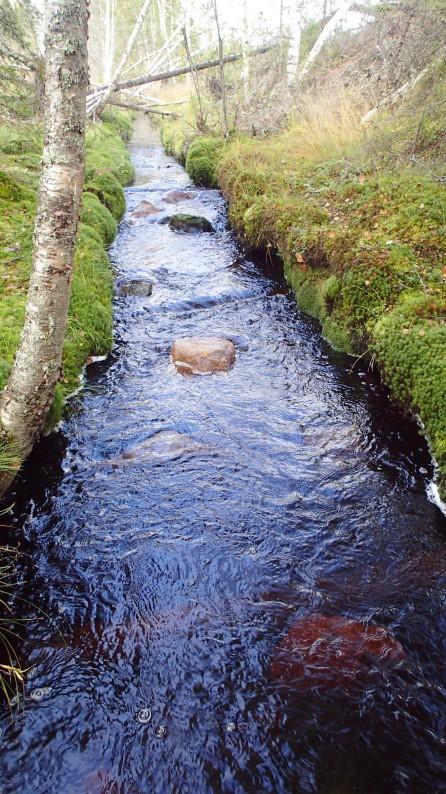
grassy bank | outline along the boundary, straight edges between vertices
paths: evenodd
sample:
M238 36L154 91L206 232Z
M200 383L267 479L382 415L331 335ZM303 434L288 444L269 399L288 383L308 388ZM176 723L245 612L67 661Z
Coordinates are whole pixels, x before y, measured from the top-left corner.
M384 126L367 134L352 127L352 119L337 116L336 127L331 128L325 110L321 128L321 117L308 126L295 124L285 133L264 140L238 139L219 149L208 169L214 169L228 204L231 223L249 247L276 250L283 260L286 276L295 293L299 307L321 321L323 333L334 347L356 356L367 355L376 364L395 401L420 418L439 468L438 484L441 495L446 498L446 193L442 180L436 177L434 165L427 171L407 164L402 143L395 157L383 156L389 131L407 141L407 130L400 118L386 118ZM445 136L439 120L427 119L426 130L417 141L417 147L439 148ZM180 140L182 122L177 122L177 138L170 127L169 140ZM201 143L197 139L188 149L199 153ZM204 143L200 156L213 159ZM182 146L182 159L188 162Z
M125 142L130 135L131 125L125 114L114 113L89 129L87 135L87 162L83 205L75 261L72 290L63 360L63 375L57 390L51 421L56 421L60 416L64 398L78 386L80 373L89 355L104 354L110 350L112 342L112 275L106 250L116 234L117 224L125 210L123 186L133 180L133 170ZM39 127L26 124L17 129L0 128L0 389L5 385L19 340L24 317L32 254L32 239L42 147L42 133Z

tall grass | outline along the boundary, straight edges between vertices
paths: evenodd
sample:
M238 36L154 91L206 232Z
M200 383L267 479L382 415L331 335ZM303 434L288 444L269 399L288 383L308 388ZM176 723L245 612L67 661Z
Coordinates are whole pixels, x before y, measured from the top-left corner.
M366 139L369 133L359 122L369 107L356 92L339 87L337 89L321 93L315 97L303 96L299 108L292 121L288 132L283 137L283 146L290 149L295 157L309 161L323 161L347 156L356 150Z
M13 589L16 584L16 571L14 563L16 552L6 547L0 547L0 691L11 708L20 700L20 696L24 694L25 678L25 672L21 667L16 648L17 641L21 639L17 629L18 625L21 621L14 615L12 606L13 596ZM2 511L1 515L9 511Z

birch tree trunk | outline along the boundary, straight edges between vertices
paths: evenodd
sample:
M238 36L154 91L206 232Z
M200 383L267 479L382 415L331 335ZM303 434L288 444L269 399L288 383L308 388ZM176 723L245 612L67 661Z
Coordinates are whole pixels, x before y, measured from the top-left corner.
M94 102L93 106L89 108L89 112L94 112L100 114L112 93L115 92L116 84L132 53L135 44L140 32L152 0L144 0L143 4L134 27L128 41L124 52L114 73L111 81L104 90L104 92L98 96L97 101Z
M113 73L113 64L115 48L115 12L116 0L105 0L105 27L104 46L103 69L103 79L105 84L109 84L111 82Z
M287 79L288 87L292 88L296 82L299 62L301 41L301 35L302 21L300 3L296 0L292 0L289 10L289 41L287 65Z
M308 72L312 64L316 59L325 44L334 32L342 20L344 16L353 4L352 0L343 0L334 14L322 30L308 56L307 57L303 66L299 73L298 77L299 81L303 79Z
M24 325L19 346L8 382L0 400L0 433L5 441L17 448L22 459L28 455L43 428L60 375L72 276L72 269L84 176L85 109L88 80L87 44L88 0L47 0L46 21L45 142L33 247L33 263ZM4 471L0 476L0 492L4 491L14 477L14 473Z
M248 54L250 37L249 11L248 0L243 0L242 7L242 78L244 95L244 99L247 104L249 97L250 65Z

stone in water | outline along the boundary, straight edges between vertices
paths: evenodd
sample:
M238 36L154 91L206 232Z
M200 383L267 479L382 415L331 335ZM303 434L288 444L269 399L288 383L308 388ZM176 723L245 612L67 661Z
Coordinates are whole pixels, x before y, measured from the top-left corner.
M177 459L183 455L198 451L202 449L202 445L195 441L188 435L171 430L165 430L151 436L140 443L124 451L120 457L110 461L114 465L129 461L150 460L156 463Z
M173 343L171 353L173 362L177 370L182 374L196 375L201 374L210 374L216 372L226 372L234 365L236 355L234 343L228 339L213 337L184 337L177 340Z
M125 297L131 296L142 297L147 297L151 295L153 290L153 285L151 282L144 279L132 279L130 280L121 282L118 287L118 295Z
M132 214L136 218L149 216L157 213L161 211L160 208L158 208L149 201L143 200L135 209Z
M313 689L328 690L340 686L347 689L357 684L370 668L378 664L396 664L405 659L405 653L402 646L386 628L349 619L342 616L325 616L321 614L310 614L297 620L291 627L276 649L270 670L273 679L295 690L308 691Z
M210 233L214 231L213 227L209 220L203 217L186 214L175 214L169 220L169 228L175 231L189 233L195 233L199 232Z

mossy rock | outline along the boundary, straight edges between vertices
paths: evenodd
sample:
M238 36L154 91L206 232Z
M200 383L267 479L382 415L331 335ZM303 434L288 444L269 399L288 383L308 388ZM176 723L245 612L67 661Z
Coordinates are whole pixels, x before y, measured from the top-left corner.
M214 188L218 187L217 167L220 160L224 144L223 139L208 137L199 137L192 142L188 149L186 161L186 169L189 175L196 185L204 187Z
M116 177L110 174L98 174L86 182L85 186L85 190L96 195L99 199L107 208L117 221L121 220L125 212L126 206L124 192L122 187Z
M210 221L203 217L186 214L177 214L172 216L168 221L169 228L174 231L188 233L212 233L214 229Z
M153 288L153 284L149 281L145 279L130 279L119 282L117 292L120 297L148 297L152 294Z

